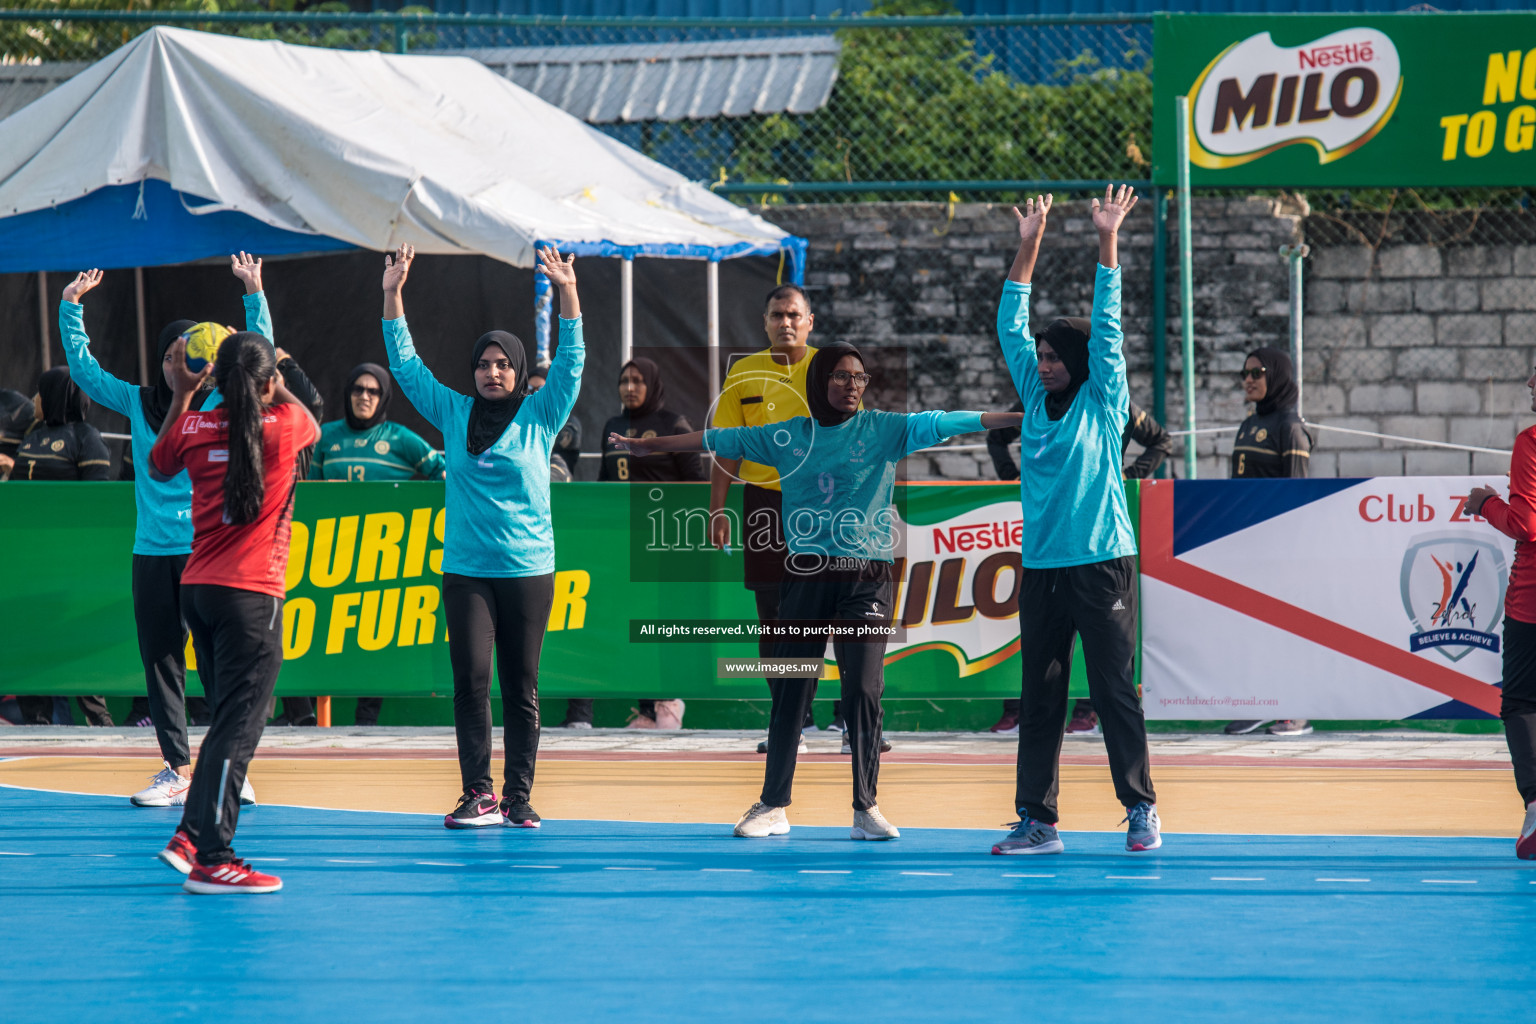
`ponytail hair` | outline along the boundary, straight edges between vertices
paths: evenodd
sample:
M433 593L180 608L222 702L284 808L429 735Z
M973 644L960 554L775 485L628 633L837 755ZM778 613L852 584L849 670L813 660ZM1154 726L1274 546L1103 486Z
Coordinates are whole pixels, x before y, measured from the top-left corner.
M263 440L263 418L265 407L261 400L261 391L277 372L273 344L260 334L248 331L233 334L222 343L214 364L213 377L222 395L228 422L228 460L224 483L224 520L237 525L250 523L258 517L264 497Z

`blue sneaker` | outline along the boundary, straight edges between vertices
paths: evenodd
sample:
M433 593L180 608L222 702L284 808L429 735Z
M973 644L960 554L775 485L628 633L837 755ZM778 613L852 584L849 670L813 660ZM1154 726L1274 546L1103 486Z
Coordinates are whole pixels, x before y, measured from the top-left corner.
M1007 837L992 847L992 854L999 855L1058 854L1064 852L1064 846L1059 836L1056 825L1033 819L1021 813L1021 820L1010 825L1013 830Z
M1129 852L1143 852L1157 849L1161 846L1160 823L1155 804L1141 802L1128 809L1126 817L1121 823L1129 823L1125 849Z

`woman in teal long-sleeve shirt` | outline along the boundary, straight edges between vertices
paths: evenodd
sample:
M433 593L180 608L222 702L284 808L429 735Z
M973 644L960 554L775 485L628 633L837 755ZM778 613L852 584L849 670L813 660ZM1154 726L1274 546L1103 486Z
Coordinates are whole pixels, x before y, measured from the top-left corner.
M180 580L192 546L191 485L185 472L164 481L154 480L148 470L150 453L168 408L170 389L163 372L168 349L195 321L175 320L160 332L154 384L137 388L105 371L91 353L84 325L83 297L102 281L102 271L93 269L82 273L65 288L59 310L59 327L72 378L93 401L129 419L137 517L132 559L131 588L139 646L146 679L149 712L165 765L146 789L130 797L136 806L166 806L184 803L192 772L186 717L185 654L188 632L180 614ZM242 252L230 258L233 273L244 285L245 329L272 339L272 326L261 277L261 261ZM255 797L246 787L241 798L253 804ZM218 404L216 391L203 403Z
M538 828L540 821L530 802L539 737L537 675L540 652L552 605L555 556L550 507L550 453L555 437L575 407L585 353L573 260L547 248L539 251L539 270L558 288L561 314L558 348L544 388L529 395L527 355L520 340L507 332L493 331L478 339L469 358L474 394L462 394L440 383L418 357L404 316L402 292L415 252L408 244L385 258L383 331L391 372L412 405L443 435L446 467L443 595L454 681L454 709L463 793L460 803L445 819L446 828L472 828L498 824ZM498 803L491 778L491 717L489 695L493 642L502 697L506 759L503 797Z
M818 349L807 371L806 395L812 415L756 427L718 428L687 434L637 438L610 433L607 444L639 455L707 449L720 458L753 461L777 469L783 493L783 526L788 549L777 621L802 629L801 639L775 638L774 657L820 660L831 633L841 681L841 708L853 757L853 840L895 839L900 832L882 816L876 802L881 734L884 654L893 616L893 561L900 522L891 504L897 462L954 434L1019 425L1020 414L934 411L909 414L861 409L862 398L871 377L857 348L841 342ZM815 689L816 677L778 680L761 797L737 822L734 834L751 839L783 834L791 829L785 811L790 802L800 728Z
M1056 827L1060 748L1065 724L1074 633L1081 635L1090 694L1102 726L1113 783L1128 820L1127 851L1155 850L1161 843L1144 721L1134 677L1137 612L1136 547L1121 476L1122 436L1128 416L1128 395L1121 323L1121 275L1118 260L1118 229L1137 199L1131 187L1111 188L1091 208L1099 240L1092 319L1054 319L1031 339L1028 330L1031 279L1052 197L1027 201L1025 214L1015 209L1021 241L998 307L997 331L1005 360L1024 406L1020 464L1024 525L1019 588L1021 691L1015 806L1020 818L1011 834L992 847L995 854L1055 854L1064 849Z

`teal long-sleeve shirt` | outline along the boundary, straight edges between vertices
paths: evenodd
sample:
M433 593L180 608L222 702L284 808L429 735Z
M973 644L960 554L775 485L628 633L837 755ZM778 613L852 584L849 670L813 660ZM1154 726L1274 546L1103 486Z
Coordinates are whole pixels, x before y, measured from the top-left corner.
M525 398L515 417L495 444L477 456L467 452L467 429L474 398L441 385L417 355L405 318L381 321L391 372L414 407L443 434L447 477L443 572L475 577L510 578L543 575L555 570L555 552L550 506L550 454L554 438L570 416L577 398L584 361L582 320L560 318L559 345L544 388Z
M133 553L144 555L173 555L190 553L193 534L190 479L183 471L167 481L154 481L149 470L149 455L159 432L146 421L139 387L124 382L103 369L89 350L89 339L83 327L83 305L65 301L60 303L59 326L73 382L97 403L126 417L130 421L131 453L135 469L134 489L137 515ZM246 328L272 339L272 325L264 291L244 296ZM205 405L211 407L219 402L217 391ZM158 374L162 369L156 364L151 371Z
M757 427L711 428L704 431L704 446L725 459L745 459L777 469L783 493L783 527L787 546L792 553L892 562L900 524L892 505L896 462L912 452L937 444L951 435L981 430L981 412L925 412L910 414L864 409L837 426L823 427L807 416Z
M1136 554L1136 542L1129 516L1122 475L1122 436L1128 416L1128 392L1121 323L1121 270L1097 266L1089 343L1089 375L1062 419L1052 421L1047 415L1033 339L1028 330L1030 285L1006 281L997 315L997 331L1005 359L1025 409L1021 433L1020 471L1024 526L1021 560L1025 568L1049 568L1093 563Z

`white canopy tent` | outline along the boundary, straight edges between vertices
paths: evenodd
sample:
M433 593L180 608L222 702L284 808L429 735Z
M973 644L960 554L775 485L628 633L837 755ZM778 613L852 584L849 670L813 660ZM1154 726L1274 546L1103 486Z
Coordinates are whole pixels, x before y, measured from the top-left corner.
M12 238L34 240L23 256L13 246L5 270L157 265L251 248L249 229L261 227L268 252L296 252L356 246L383 252L409 242L421 253L485 254L519 267L532 267L538 244L623 259L625 358L632 343L631 262L637 255L708 261L711 392L718 391L718 260L748 255L783 255L793 281L803 277L805 243L580 121L468 58L328 50L157 26L0 123L0 249ZM106 190L136 189L139 197L129 224L103 225L98 209ZM548 282L539 276L538 346L541 357L549 348ZM173 190L179 202L145 210L145 183Z

